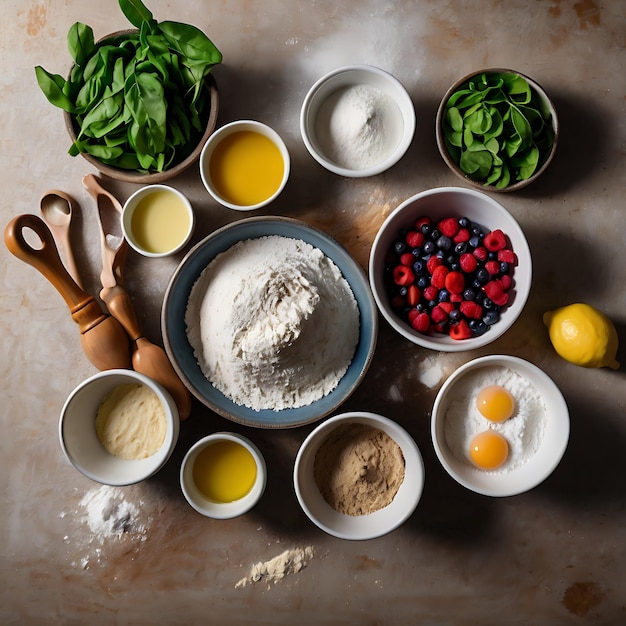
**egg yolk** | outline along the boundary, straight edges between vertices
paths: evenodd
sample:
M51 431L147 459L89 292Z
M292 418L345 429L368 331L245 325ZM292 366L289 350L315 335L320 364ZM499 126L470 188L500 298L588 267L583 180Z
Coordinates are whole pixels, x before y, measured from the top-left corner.
M511 393L503 387L496 385L491 385L484 388L478 393L476 401L477 409L484 417L493 422L503 422L511 417L515 409L515 400Z
M472 440L470 444L470 457L473 463L480 469L491 470L498 468L507 460L509 452L509 446L507 440L500 434L492 430L488 430L477 434Z

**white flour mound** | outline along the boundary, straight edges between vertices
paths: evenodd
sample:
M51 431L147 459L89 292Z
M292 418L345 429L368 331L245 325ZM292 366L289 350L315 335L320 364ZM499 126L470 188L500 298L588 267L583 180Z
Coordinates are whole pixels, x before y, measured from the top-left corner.
M188 338L203 373L212 384L234 402L254 410L295 408L307 405L325 396L337 386L352 360L359 337L359 315L358 306L350 287L335 264L320 250L301 240L278 236L268 236L239 242L216 257L204 270L192 288L185 315Z

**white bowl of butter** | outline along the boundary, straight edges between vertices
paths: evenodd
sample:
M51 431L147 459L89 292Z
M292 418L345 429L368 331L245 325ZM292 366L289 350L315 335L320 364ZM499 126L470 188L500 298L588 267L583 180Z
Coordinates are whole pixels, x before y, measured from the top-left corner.
M187 197L175 188L166 185L156 184L143 187L132 194L124 204L122 215L122 231L125 239L134 250L147 257L163 257L177 253L190 241L195 225L195 217L193 209Z
M121 486L137 483L155 474L168 460L177 442L179 433L179 416L174 401L165 389L147 376L131 370L116 369L100 372L82 382L71 392L62 409L59 424L59 434L61 446L68 461L79 471L90 479L106 485Z

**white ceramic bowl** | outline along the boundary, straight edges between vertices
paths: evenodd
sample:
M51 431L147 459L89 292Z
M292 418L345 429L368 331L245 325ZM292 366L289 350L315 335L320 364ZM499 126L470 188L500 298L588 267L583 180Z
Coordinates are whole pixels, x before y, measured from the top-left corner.
M300 129L305 146L313 158L326 169L341 176L357 178L375 175L387 170L399 161L406 152L413 138L415 127L415 111L411 98L400 82L389 73L376 67L364 65L352 65L336 69L321 77L309 90L302 105L300 119ZM384 130L391 135L391 147L389 152L379 161L364 168L351 168L340 164L331 157L325 136L320 124L325 125L328 109L332 104L332 98L343 90L360 85L367 85L378 89L388 96L395 105L390 116L391 123Z
M365 540L382 536L397 528L409 518L414 511L421 497L424 483L424 467L421 454L415 442L405 429L395 422L385 417L367 412L351 412L331 417L316 428L306 437L297 454L294 470L294 485L298 501L309 519L325 532L339 538L353 540ZM337 427L349 423L364 424L382 430L398 444L402 451L405 461L405 477L392 502L386 507L367 515L354 516L340 513L327 503L316 484L314 476L314 462L317 451L328 435Z
M284 189L290 174L290 155L284 142L278 133L270 127L260 122L252 120L238 120L230 123L216 130L209 138L202 150L199 163L201 179L207 191L218 203L233 210L248 211L259 209L269 204L277 198ZM280 183L275 192L262 201L249 205L236 204L224 198L221 194L211 176L210 167L211 160L216 149L227 137L242 131L253 131L271 140L279 150L283 160L283 175Z
M163 387L148 377L132 370L114 369L100 372L85 380L72 391L62 408L59 425L59 434L61 446L66 457L75 468L90 479L103 484L114 486L121 486L137 483L152 476L167 462L177 442L179 433L179 416L173 399ZM141 383L147 386L157 395L165 411L167 426L164 442L159 450L149 458L138 460L125 460L110 454L101 443L96 432L96 415L105 395L121 384Z
M472 189L443 187L423 191L409 198L398 206L385 220L374 240L369 259L369 278L374 297L382 315L394 329L408 340L425 348L447 352L455 352L476 349L494 341L509 329L520 315L529 295L532 277L532 262L530 250L524 234L514 217L498 202L486 194ZM418 332L396 314L391 307L385 285L385 257L402 230L408 228L420 216L429 216L435 221L445 217L466 217L488 230L501 229L508 237L518 260L513 272L513 284L506 307L501 310L501 319L482 335L462 340L453 339L445 334L429 335Z
M195 216L192 206L184 194L172 187L161 184L143 186L133 193L124 204L122 214L122 232L129 245L136 251L146 257L165 257L179 252L189 241L193 233L195 225ZM146 234L139 234L135 229L135 224L133 220L142 202L152 194L159 194L168 199L168 204L180 211L180 218L184 220L185 228L180 229L180 237L167 249L157 251L148 249L143 243L142 238ZM170 216L174 215L174 211L169 211L169 215L163 211L164 205L162 205L161 210L150 215L152 223L147 219L142 229L145 233L156 232L164 230L172 231L175 226Z
M172 277L164 298L161 321L165 348L173 366L181 379L194 396L212 410L230 420L250 426L265 428L282 428L299 426L318 420L332 412L354 392L363 379L373 358L378 332L378 316L366 276L362 269L342 247L325 233L300 221L289 218L259 216L239 220L219 229L192 248L182 261ZM275 235L301 240L319 249L335 263L349 284L357 302L360 316L360 336L353 359L347 371L335 389L322 398L305 406L275 410L269 409L257 410L237 404L210 383L203 373L188 338L185 317L187 305L192 289L202 272L216 256L241 241Z
M559 122L555 106L543 88L528 76L514 70L497 68L490 68L473 72L456 81L448 90L444 96L439 106L436 118L436 138L439 151L444 161L454 174L468 184L477 189L493 192L507 192L516 191L525 187L539 178L547 168L553 159L555 154L559 137ZM554 136L552 147L546 154L542 155L538 168L529 179L518 181L513 181L507 186L500 189L492 184L487 186L483 183L472 179L463 171L452 156L445 138L444 125L444 118L448 101L452 95L460 89L466 87L467 83L483 74L492 74L494 73L505 73L518 75L525 79L537 96L544 109L550 112L552 129Z
M192 446L186 454L181 465L180 480L182 491L189 504L198 512L204 516L216 519L229 519L242 515L250 510L261 498L265 489L267 477L266 465L263 456L254 443L244 436L235 433L225 432L220 432L205 437ZM240 499L230 502L217 502L209 499L200 491L193 478L194 463L200 453L208 447L221 441L231 441L241 445L247 449L255 460L257 471L255 481L250 491Z
M468 489L484 495L497 497L512 496L531 490L545 480L559 464L568 444L570 425L567 405L558 387L543 371L533 364L517 357L502 355L492 355L478 358L465 364L447 379L437 395L432 413L431 432L435 452L446 471L459 483ZM465 383L471 386L473 381L470 377L482 375L489 370L496 371L509 369L527 380L541 397L545 409L542 436L537 437L538 445L532 443L533 432L526 432L524 438L528 459L520 464L522 457L509 469L504 465L498 470L486 471L477 468L457 450L456 455L446 437L446 428L455 428L455 420L464 419L449 409L453 401L472 403L465 390L459 398L459 388ZM526 422L527 430L531 427L541 428L541 421L536 414ZM509 419L513 420L520 416L515 414ZM524 398L516 398L518 403Z

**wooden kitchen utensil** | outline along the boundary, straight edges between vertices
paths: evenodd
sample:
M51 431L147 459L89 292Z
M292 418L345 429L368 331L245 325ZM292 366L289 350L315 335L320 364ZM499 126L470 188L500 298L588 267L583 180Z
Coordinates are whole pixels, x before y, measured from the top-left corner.
M107 305L109 311L122 325L133 343L132 364L135 370L148 376L162 385L172 396L177 406L180 419L184 421L191 413L191 394L177 375L163 348L149 341L142 333L131 297L122 285L124 264L129 246L121 233L120 223L122 207L117 199L100 185L92 173L83 178L83 185L96 201L101 229L101 241L103 266L100 278L103 288L100 293L100 297Z
M100 305L93 297L82 290L71 277L62 263L51 232L42 219L32 214L18 215L10 221L5 230L5 242L10 252L23 261L31 265L50 281L64 299L70 310L73 319L79 326L83 351L92 364L100 370L123 368L127 369L131 368L130 348L127 334L121 324L113 317L104 313ZM33 248L24 237L24 229L31 229L41 241L41 248Z

